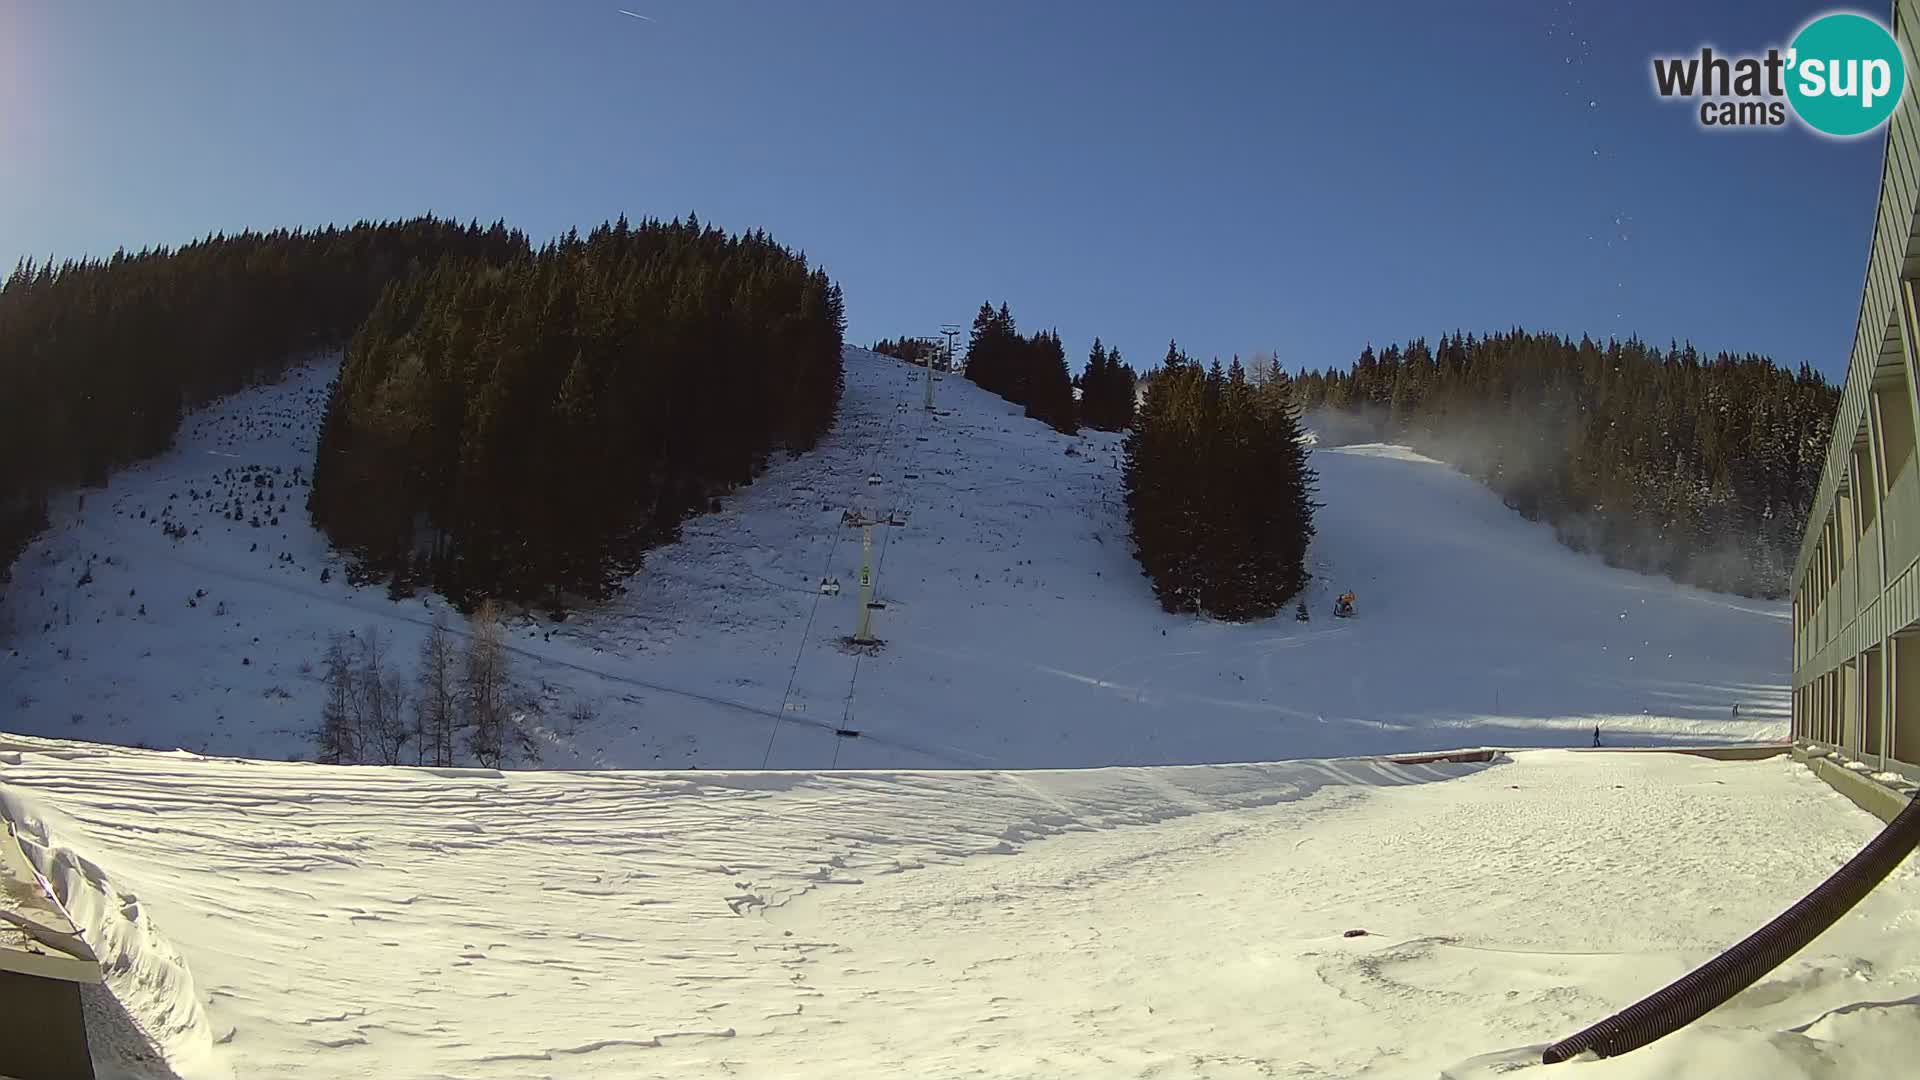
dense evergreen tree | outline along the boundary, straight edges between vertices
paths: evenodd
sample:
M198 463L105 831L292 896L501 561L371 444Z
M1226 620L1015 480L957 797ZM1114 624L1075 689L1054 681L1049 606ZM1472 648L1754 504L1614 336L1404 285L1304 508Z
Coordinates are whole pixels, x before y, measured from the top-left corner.
M1026 415L1046 423L1064 433L1073 434L1078 428L1076 403L1069 369L1063 344L1056 331L1048 330L1035 335L1026 342L1027 362L1030 367Z
M1136 373L1124 363L1117 349L1109 350L1096 338L1079 382L1081 391L1080 406L1080 421L1090 427L1110 431L1124 430L1133 423L1136 397Z
M49 496L68 487L103 484L111 471L170 447L183 411L276 375L298 355L343 345L390 283L452 255L491 264L526 254L526 237L499 224L485 227L425 218L317 230L215 235L183 247L40 265L22 261L0 287L0 535L0 581L19 550L46 522Z
M800 257L758 232L734 237L690 219L631 225L623 218L582 238L575 233L504 265L454 258L388 288L350 345L322 427L309 508L335 543L359 556L362 575L396 575L430 583L462 604L491 596L565 606L571 596L599 597L715 495L752 480L772 451L808 449L829 426L838 402L844 313L839 288Z
M1783 595L1824 459L1838 392L1804 364L1795 372L1755 355L1703 357L1688 344L1659 349L1636 340L1580 341L1516 330L1484 337L1445 334L1433 350L1422 339L1375 354L1370 346L1349 369L1305 374L1299 381L1302 406L1340 410L1359 422L1363 437L1404 441L1486 482L1523 516L1552 523L1560 539L1575 549L1596 551L1610 563L1714 589L1771 597Z
M1314 473L1309 467L1290 381L1276 369L1260 382L1249 379L1236 357L1231 366L1202 369L1171 342L1163 366L1154 372L1125 443L1124 489L1136 554L1165 610L1204 613L1235 620L1270 616L1306 585L1305 554L1312 535Z
M1044 331L1024 337L1019 334L1006 303L996 311L989 303L983 303L973 323L964 365L965 375L975 383L1026 409L1026 415L1039 419L1064 433L1073 434L1078 427L1071 375L1067 367L1064 348L1056 331Z
M1010 311L1005 304L996 312L989 303L983 302L972 325L964 361L964 374L974 383L1009 400L1025 404L1024 369L1021 354L1024 341L1017 333Z

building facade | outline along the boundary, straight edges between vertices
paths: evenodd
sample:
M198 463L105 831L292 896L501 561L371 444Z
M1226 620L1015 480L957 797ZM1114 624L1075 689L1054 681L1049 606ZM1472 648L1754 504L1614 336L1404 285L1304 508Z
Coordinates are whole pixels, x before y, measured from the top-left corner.
M1920 429L1920 267L1920 133L1911 99L1896 110L1886 130L1881 187L1856 334L1830 445L1795 569L1793 597L1793 735L1803 744L1836 750L1843 757L1920 780L1920 568L1920 465L1916 460L1916 431ZM1920 0L1897 0L1891 24L1909 59L1916 56L1915 28L1920 28Z

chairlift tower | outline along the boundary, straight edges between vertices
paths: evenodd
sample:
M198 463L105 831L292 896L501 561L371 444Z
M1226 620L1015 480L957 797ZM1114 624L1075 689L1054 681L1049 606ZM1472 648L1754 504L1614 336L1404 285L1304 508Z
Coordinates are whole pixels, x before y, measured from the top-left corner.
M934 381L935 377L934 350L939 345L934 339L930 337L921 339L927 343L929 350L925 358L925 385L924 408L928 411L934 411Z
M891 512L886 518L869 517L849 511L842 519L849 525L859 527L863 530L862 545L862 565L860 570L857 627L852 637L853 643L865 645L876 643L871 626L871 614L873 609L872 528L876 526L897 526L906 523Z
M950 374L955 371L955 339L962 329L958 324L943 324L941 332L945 339L945 365L944 370Z

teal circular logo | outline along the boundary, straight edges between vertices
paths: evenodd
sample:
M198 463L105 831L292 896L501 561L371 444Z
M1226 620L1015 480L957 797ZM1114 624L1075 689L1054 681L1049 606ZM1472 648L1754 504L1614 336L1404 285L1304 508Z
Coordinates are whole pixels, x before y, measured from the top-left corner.
M1905 60L1899 45L1887 29L1868 17L1851 13L1832 13L1807 24L1794 39L1789 49L1787 95L1796 114L1813 129L1831 136L1850 137L1873 131L1886 121L1901 100L1905 87Z

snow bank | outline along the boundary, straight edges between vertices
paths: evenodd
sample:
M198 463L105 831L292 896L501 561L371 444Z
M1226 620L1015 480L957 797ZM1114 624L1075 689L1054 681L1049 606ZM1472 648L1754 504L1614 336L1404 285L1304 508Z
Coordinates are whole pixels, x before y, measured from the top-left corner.
M1523 753L1491 763L1401 767L1356 760L1055 772L495 773L261 763L15 740L0 759L0 795L76 856L77 881L107 881L86 919L113 932L112 906L137 893L142 925L162 927L201 991L205 1023L181 1024L179 1075L527 1076L729 1075L802 1078L852 1075L1476 1077L1639 998L1767 920L1853 853L1879 825L1790 761L1720 762L1666 754ZM1558 1068L1568 1076L1899 1076L1920 1043L1920 879L1909 865L1802 955L1698 1025L1641 1055ZM143 1018L196 995L180 981L134 1010Z
M87 854L86 844L77 842L85 835L38 794L0 782L0 818L14 823L22 851L47 884L96 954L112 994L133 1017L145 1042L165 1056L175 1069L197 1076L229 1076L224 1067L212 1061L213 1035L186 962L144 910L139 895ZM0 778L22 761L22 741L0 737ZM37 745L32 752L74 758L111 756L85 748Z

